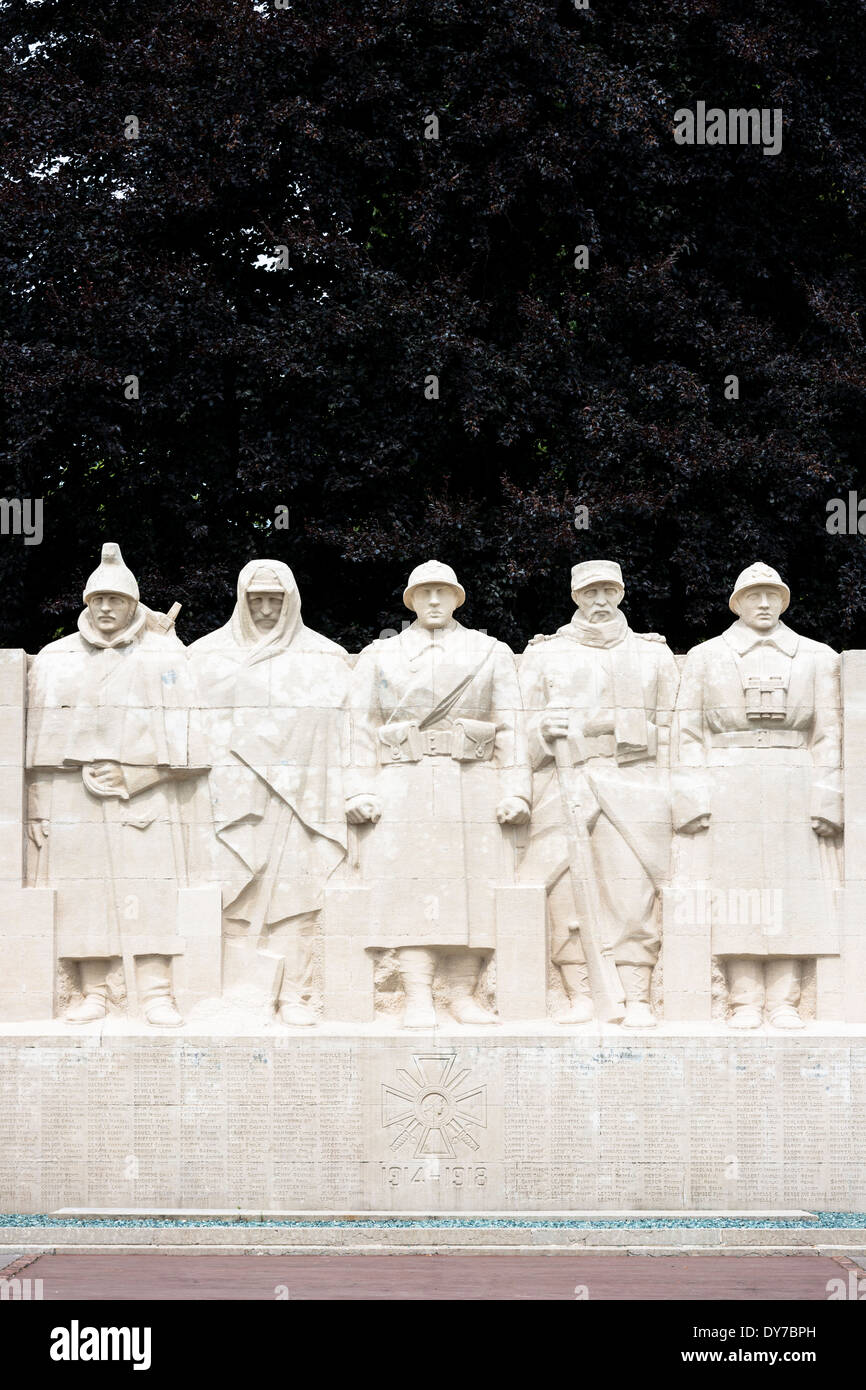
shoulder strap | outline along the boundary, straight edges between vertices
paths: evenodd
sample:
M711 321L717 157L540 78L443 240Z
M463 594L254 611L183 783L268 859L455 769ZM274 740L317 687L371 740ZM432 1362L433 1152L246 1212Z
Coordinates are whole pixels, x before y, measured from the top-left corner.
M453 710L458 704L462 696L479 674L495 650L497 644L494 640L477 667L460 681L419 723L418 727L422 730L428 728Z

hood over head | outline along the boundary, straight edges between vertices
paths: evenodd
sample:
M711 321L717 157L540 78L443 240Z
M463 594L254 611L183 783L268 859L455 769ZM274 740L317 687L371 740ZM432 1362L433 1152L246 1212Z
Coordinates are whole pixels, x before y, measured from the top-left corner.
M292 572L286 564L281 561L266 559L250 561L239 573L237 588L237 602L230 623L233 638L238 645L248 649L247 663L250 664L269 657L289 647L302 628L300 595ZM267 633L260 632L253 620L247 601L247 594L279 590L284 594L281 613L274 627Z

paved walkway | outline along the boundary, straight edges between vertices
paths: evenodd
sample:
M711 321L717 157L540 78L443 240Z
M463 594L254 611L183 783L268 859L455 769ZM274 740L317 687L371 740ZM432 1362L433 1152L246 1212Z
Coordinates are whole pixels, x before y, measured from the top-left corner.
M826 1301L828 1280L846 1278L851 1261L816 1255L764 1256L642 1256L435 1255L360 1256L310 1255L283 1256L118 1254L62 1253L20 1258L2 1272L5 1278L42 1279L44 1300L277 1300L567 1300L639 1300Z

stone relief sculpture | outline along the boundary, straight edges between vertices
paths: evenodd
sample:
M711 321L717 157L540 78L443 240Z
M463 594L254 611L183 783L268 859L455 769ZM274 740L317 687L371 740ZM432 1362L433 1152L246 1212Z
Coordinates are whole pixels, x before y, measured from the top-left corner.
M312 998L315 930L325 882L346 852L346 827L342 781L349 665L343 648L304 625L298 589L290 568L278 560L250 561L239 574L236 606L229 623L190 645L189 660L197 681L210 769L207 805L191 826L196 876L223 885L224 990L277 1006L279 1021L294 1025L315 1024L317 1017Z
M732 627L689 652L681 673L662 636L632 632L620 607L626 590L618 563L585 561L571 570L575 616L555 633L534 638L518 660L503 643L455 621L466 594L451 567L432 560L412 570L403 598L415 619L399 636L374 641L356 659L303 623L296 579L280 560L254 560L240 570L235 608L228 623L184 649L168 616L147 609L117 546L108 542L86 588L77 630L31 658L26 711L26 882L0 931L11 973L23 956L15 925L39 909L39 1010L50 1010L56 961L61 961L67 1022L96 1023L124 1001L154 1026L180 1026L181 1013L219 996L293 1026L374 1019L374 966L403 986L403 1025L430 1029L438 1022L433 991L461 1024L504 1021L543 1020L555 966L568 1001L557 1022L651 1027L663 995L672 1020L718 1016L722 974L731 1028L802 1028L815 988L819 1018L858 1015L854 987L840 984L848 960L857 979L855 883L847 885L848 936L841 936L843 787L840 659L829 647L796 634L781 621L791 594L777 572L760 563L742 571L731 594ZM652 990L664 901L666 981ZM15 717L22 728L24 653L14 654L19 683ZM23 972L13 1017L30 1017Z
M503 830L529 819L531 789L520 719L520 698L514 656L503 643L460 625L452 616L466 596L452 568L431 560L412 571L403 599L416 618L400 635L375 641L360 654L352 680L352 759L348 777L348 822L362 828L359 858L364 881L374 886L374 929L377 945L395 948L405 996L404 1025L428 1028L436 1023L432 986L438 958L450 975L452 1016L463 1023L492 1023L496 1019L474 996L485 959L495 947L494 883L514 879L514 847Z
M452 568L431 561L412 571L404 595L413 623L353 658L303 623L297 581L283 562L259 558L242 568L230 620L184 650L167 616L147 609L116 545L105 545L76 631L30 658L22 649L0 652L0 1030L5 1147L0 1177L6 1211L191 1211L441 1213L444 1221L508 1212L526 1221L549 1212L855 1210L865 1190L858 1142L866 1032L866 910L860 841L866 828L866 651L836 654L784 626L790 593L777 572L755 564L732 585L732 627L688 653L682 675L663 638L629 629L621 567L606 559L573 566L574 618L515 658L505 645L454 620L466 595ZM566 1037L550 1018L567 994Z
M690 650L683 670L674 730L675 824L680 833L694 838L687 851L686 881L708 885L712 898L712 950L724 963L729 994L730 1026L746 1030L761 1026L763 1010L774 1027L799 1029L802 959L839 951L833 888L841 882L842 776L839 658L828 646L798 635L779 620L790 602L790 590L773 568L758 562L740 573L728 603L737 620L721 635Z
M631 1026L653 1025L649 986L660 943L657 892L668 876L671 833L668 776L668 739L678 681L677 665L662 636L633 633L619 608L625 590L619 564L602 560L575 565L571 577L572 597L577 607L571 622L552 635L534 638L522 660L520 677L526 705L534 785L529 847L521 865L521 876L547 883L552 955L559 968L570 1004L559 1020L568 1023L586 1022L600 1009L602 1017Z
M177 781L196 771L188 746L188 718L193 698L184 649L172 629L173 618L152 612L140 602L138 585L114 543L103 545L101 563L87 581L78 632L47 645L34 660L30 674L26 761L29 772L27 827L31 847L28 883L55 888L57 955L72 967L81 997L66 1012L67 1022L84 1023L103 1018L107 1008L109 971L122 961L127 999L138 997L145 1019L153 1025L170 1026L182 1023L172 993L172 958L184 950L175 928L177 888L187 877L176 793Z

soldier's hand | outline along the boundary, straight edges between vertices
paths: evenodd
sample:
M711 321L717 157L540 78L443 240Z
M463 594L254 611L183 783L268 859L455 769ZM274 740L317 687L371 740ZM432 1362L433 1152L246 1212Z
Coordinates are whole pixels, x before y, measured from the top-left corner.
M678 833L692 835L708 829L710 822L710 814L706 813L695 817L684 825L679 828Z
M47 840L49 833L49 821L46 819L32 820L28 822L27 831L29 837L35 846L39 849L43 847Z
M526 802L520 797L508 797L501 802L497 808L496 814L498 822L502 825L521 825L526 823L530 816L530 809Z
M814 831L819 837L824 838L829 837L837 833L837 827L831 822L820 816L812 816L811 821L812 827Z
M540 721L540 731L544 739L548 740L566 737L568 732L568 715L560 713L544 713Z
M378 797L367 795L347 799L346 808L346 817L348 822L352 824L359 824L367 822L375 824L381 816L381 806Z
M112 761L100 761L86 766L83 770L85 783L100 796L124 796L126 791L123 770L120 763Z

